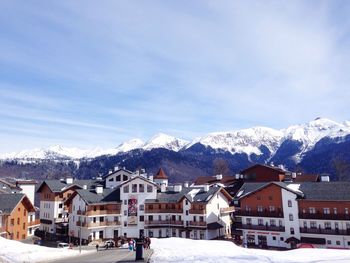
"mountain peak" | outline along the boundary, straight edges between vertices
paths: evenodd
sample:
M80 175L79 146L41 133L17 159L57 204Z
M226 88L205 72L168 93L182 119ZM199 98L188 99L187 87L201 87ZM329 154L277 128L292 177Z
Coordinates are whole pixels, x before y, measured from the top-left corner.
M164 133L158 133L155 135L148 141L145 144L142 148L145 150L150 150L156 148L163 148L175 151L177 151L184 147L189 142Z
M128 141L121 143L117 148L117 152L125 152L136 149L141 148L144 144L144 143L141 139L135 138Z

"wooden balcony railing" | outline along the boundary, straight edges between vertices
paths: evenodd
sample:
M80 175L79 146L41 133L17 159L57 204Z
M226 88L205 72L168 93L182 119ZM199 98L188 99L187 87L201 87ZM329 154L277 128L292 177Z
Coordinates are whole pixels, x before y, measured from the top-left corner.
M207 227L207 223L206 222L196 221L189 221L188 224L189 226L196 227Z
M82 227L86 227L88 228L93 227L97 227L110 226L121 225L121 222L119 221L111 221L95 222L84 222L80 223L80 221L77 221L76 224L76 226L80 227L80 224Z
M283 232L285 231L285 227L283 226L274 226L268 225L270 226L262 225L258 225L246 224L242 224L241 227L241 229L246 229L261 230L265 230L274 231ZM239 227L236 228L239 229Z
M189 212L191 214L206 214L206 209L190 209Z
M239 210L234 213L235 216L243 216L260 217L272 217L283 218L283 212L281 211L261 211L263 212L255 211L251 211Z
M31 226L40 225L40 219L35 219L35 220L28 222L28 226Z
M299 213L299 218L302 219L312 219L329 220L350 220L350 214L332 214L314 213Z
M184 222L179 220L146 220L145 223L146 226L154 226L159 225L168 226L175 225L179 226L183 226Z
M146 207L145 212L146 213L171 213L169 214L174 213L183 213L183 209L179 208L171 209L158 209L160 208L156 209L150 209Z
M116 214L120 215L121 214L121 210L95 210L97 211L92 210L82 211L83 210L78 210L77 213L79 215L92 216L97 215L112 214Z
M220 213L223 214L235 212L235 208L232 206L230 207L224 208L220 208Z
M300 230L301 233L319 234L339 235L345 235L350 236L350 229L343 230L339 229L334 229L316 228L307 228L301 227Z

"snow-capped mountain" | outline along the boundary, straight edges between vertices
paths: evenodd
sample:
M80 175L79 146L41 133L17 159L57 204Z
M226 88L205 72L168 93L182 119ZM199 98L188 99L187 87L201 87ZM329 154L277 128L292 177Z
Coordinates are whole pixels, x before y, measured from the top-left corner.
M187 145L189 142L184 140L173 137L174 136L167 135L163 133L159 133L154 136L142 146L142 149L147 150L149 150L157 148L163 148L174 151L178 151Z
M124 142L115 148L104 149L100 148L88 149L84 149L64 147L57 145L45 149L39 148L13 153L9 153L0 155L0 159L72 159L93 158L105 155L115 155L119 153L125 153L137 149L145 151L161 148L170 150L176 152L181 151L185 151L197 143L213 149L225 151L234 154L261 155L262 154L262 147L267 148L270 154L271 159L283 144L291 141L298 142L298 150L294 157L297 161L301 159L304 154L312 149L318 141L326 137L333 138L343 137L350 134L350 122L346 121L340 123L324 118L318 118L305 124L294 125L284 129L278 130L265 127L256 127L245 129L226 132L219 132L211 133L195 139L190 142L162 133L157 134L145 142L140 139L134 139Z

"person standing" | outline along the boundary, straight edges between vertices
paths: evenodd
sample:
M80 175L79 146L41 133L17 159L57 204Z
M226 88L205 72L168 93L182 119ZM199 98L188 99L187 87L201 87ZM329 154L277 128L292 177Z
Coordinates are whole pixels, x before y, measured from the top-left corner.
M98 253L99 246L100 245L96 244L96 250Z

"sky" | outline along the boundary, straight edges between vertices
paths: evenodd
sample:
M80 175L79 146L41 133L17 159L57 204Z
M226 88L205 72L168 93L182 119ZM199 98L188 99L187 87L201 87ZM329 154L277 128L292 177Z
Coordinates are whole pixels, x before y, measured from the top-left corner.
M188 140L212 132L262 126L280 129L295 124L307 122L321 116L337 121L349 120L350 78L350 1L245 1L204 0L152 1L28 1L1 0L0 8L0 153L60 144L67 147L114 147L127 140L134 138L148 139L156 133L162 132Z

